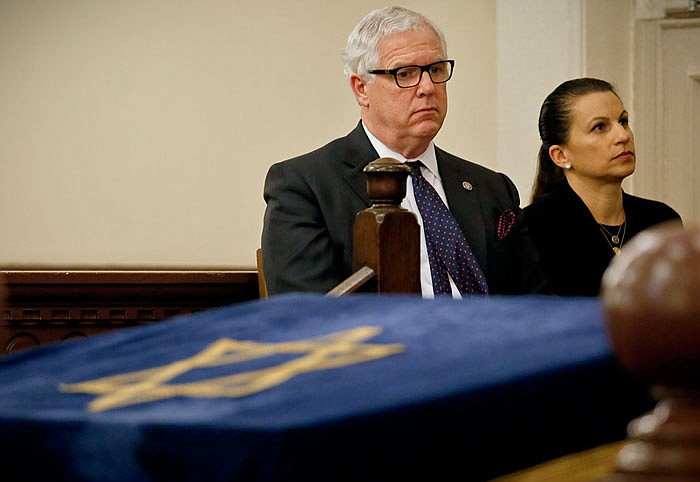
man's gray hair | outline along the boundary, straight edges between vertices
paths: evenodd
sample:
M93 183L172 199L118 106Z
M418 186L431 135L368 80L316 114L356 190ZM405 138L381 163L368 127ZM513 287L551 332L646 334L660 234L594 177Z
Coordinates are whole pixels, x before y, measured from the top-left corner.
M380 67L379 43L385 37L392 34L429 28L437 35L443 50L443 55L447 55L446 41L444 35L437 25L421 14L402 7L393 6L374 10L367 14L357 25L349 35L346 47L342 55L345 76L348 80L352 74L356 73L368 83L374 82L375 75L366 72Z

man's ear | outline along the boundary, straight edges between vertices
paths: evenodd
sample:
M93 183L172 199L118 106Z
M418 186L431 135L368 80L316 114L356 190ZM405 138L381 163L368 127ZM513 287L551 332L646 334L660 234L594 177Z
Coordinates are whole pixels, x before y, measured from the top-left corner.
M571 168L571 164L564 149L559 145L552 145L549 149L549 153L550 157L557 166L563 169Z
M367 88L368 84L357 74L352 74L350 77L350 85L353 92L359 105L363 107L369 107L369 100L367 94Z

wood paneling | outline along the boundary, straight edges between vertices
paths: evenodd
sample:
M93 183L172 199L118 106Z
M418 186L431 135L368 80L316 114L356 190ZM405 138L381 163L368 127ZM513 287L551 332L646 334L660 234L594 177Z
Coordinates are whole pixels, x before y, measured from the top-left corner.
M0 356L24 349L60 341L91 336L117 329L161 321L170 317L259 298L257 272L253 270L207 271L130 270L7 270L0 272L5 284L7 295L5 304L0 311Z

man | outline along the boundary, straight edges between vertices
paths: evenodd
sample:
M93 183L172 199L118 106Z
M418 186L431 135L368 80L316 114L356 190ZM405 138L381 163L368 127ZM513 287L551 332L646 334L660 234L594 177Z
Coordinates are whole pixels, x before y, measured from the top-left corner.
M265 178L264 197L267 205L262 236L263 264L268 292L272 294L294 291L327 292L352 273L352 229L356 214L370 206L363 167L379 157L393 157L403 162L421 160L407 181L407 195L402 206L415 213L421 226L421 287L424 298L444 294L458 297L474 293L511 294L537 292L545 287L535 250L528 237L515 222L519 208L519 194L509 177L442 151L432 143L443 123L447 110L446 82L451 78L454 62L446 57L446 42L440 29L421 14L399 7L388 7L370 12L350 34L344 54L345 73L360 108L360 121L352 132L310 153L273 165ZM433 186L449 209L447 216L456 227L457 239L448 248L460 257L460 270L431 250L443 241L434 241L430 222L422 204L423 195L414 196L414 183L425 180ZM471 281L465 284L459 279L465 270Z

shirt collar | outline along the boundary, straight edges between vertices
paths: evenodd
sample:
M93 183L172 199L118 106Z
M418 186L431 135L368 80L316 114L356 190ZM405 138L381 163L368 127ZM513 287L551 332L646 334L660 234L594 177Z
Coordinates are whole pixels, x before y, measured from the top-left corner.
M413 159L407 159L402 155L392 150L370 132L362 121L362 125L368 138L380 157L389 157L394 158L402 162L413 161L419 159L428 170L438 179L439 175L434 143L431 141L427 149L420 155Z

